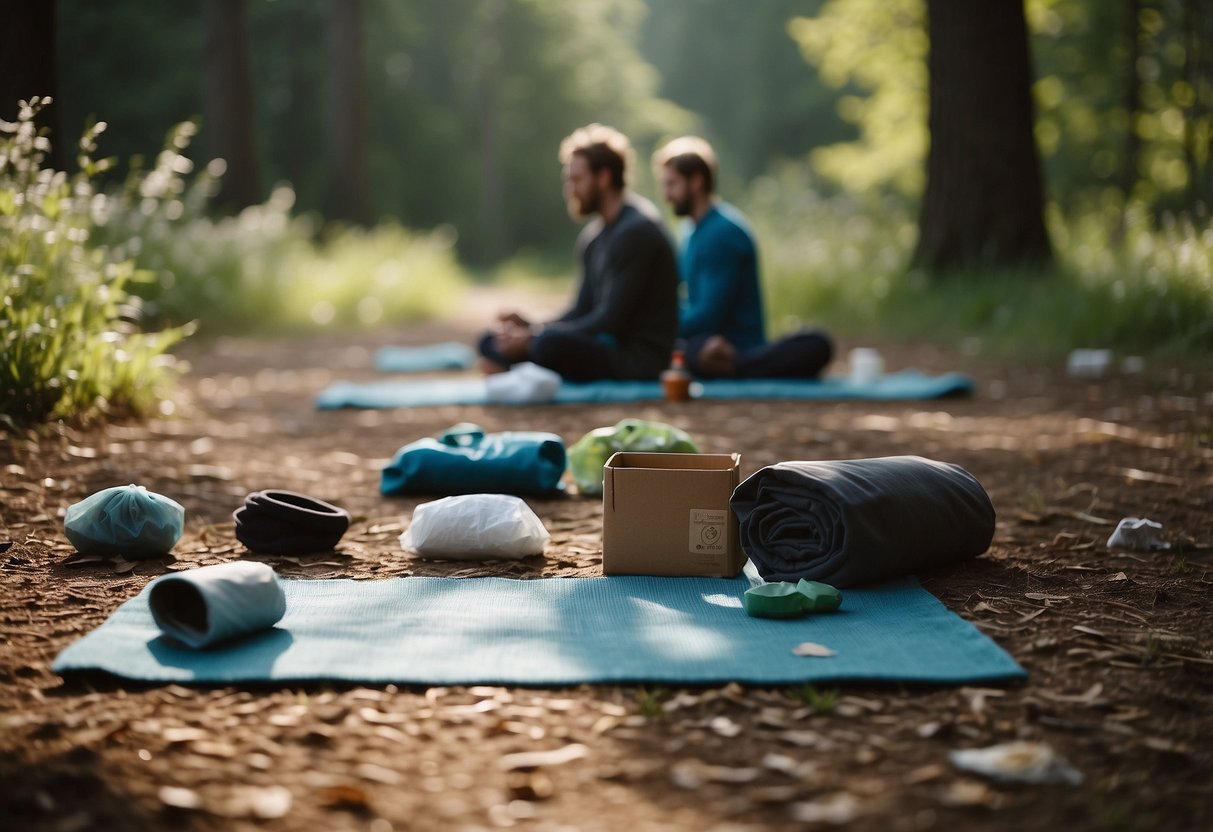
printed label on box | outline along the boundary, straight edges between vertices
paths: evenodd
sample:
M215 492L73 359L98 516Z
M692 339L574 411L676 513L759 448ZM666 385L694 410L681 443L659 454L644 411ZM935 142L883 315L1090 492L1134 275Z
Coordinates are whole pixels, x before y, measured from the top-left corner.
M697 554L722 554L726 552L727 538L726 532L728 516L728 511L724 510L690 509L690 525L689 552Z

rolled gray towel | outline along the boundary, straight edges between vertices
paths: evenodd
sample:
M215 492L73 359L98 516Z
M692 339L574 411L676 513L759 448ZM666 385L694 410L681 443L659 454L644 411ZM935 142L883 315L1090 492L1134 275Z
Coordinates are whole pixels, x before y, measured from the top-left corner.
M738 518L741 546L765 580L813 580L844 588L866 584L973 557L987 550L994 534L995 511L984 488L972 475L958 466L910 455L845 461L791 461L762 468L739 485L730 501Z
M262 562L240 561L202 567L164 576L151 583L149 605L156 625L167 635L192 648L203 648L237 637L270 628L282 618L286 611L285 597L277 576L272 568Z

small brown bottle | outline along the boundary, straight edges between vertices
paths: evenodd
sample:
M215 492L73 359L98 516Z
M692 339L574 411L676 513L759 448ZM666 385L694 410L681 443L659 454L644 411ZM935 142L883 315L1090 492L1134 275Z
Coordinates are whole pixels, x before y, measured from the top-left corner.
M690 400L690 387L691 377L685 366L685 356L683 350L674 350L670 367L660 375L665 399L672 402L681 402Z

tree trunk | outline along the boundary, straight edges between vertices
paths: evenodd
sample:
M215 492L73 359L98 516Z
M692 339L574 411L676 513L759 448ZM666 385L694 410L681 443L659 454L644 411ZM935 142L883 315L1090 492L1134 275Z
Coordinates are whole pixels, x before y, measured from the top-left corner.
M1137 123L1140 110L1140 75L1137 67L1140 54L1140 0L1126 0L1126 12L1124 35L1127 52L1126 71L1124 83L1124 106L1126 121L1123 157L1119 183L1123 204L1112 238L1116 242L1123 240L1126 230L1126 224L1129 205L1139 177L1139 163L1141 144Z
M477 47L479 65L478 94L480 121L480 200L479 211L480 241L478 247L485 262L495 262L503 254L503 239L504 201L501 158L502 126L501 78L504 46L502 29L505 10L503 0L488 0L477 34Z
M56 4L48 0L10 0L6 7L0 32L0 118L10 121L16 120L19 100L29 100L34 97L55 97L58 92L55 56ZM56 169L63 169L75 146L75 139L60 135L59 107L56 102L42 109L34 123L50 133L51 149L47 162Z
M326 127L330 204L327 214L332 218L369 226L374 219L367 159L367 116L363 46L363 0L329 0L326 45L328 69L328 83L326 87Z
M929 43L930 148L927 165L927 186L920 213L920 236L913 264L936 272L997 265L1039 264L1051 261L1051 247L1043 220L1043 193L1040 163L1033 133L1032 75L1023 0L927 0Z
M237 211L261 201L260 171L255 139L253 94L250 67L245 0L203 0L201 5L204 43L204 132L208 135L211 155L224 160L227 166L214 202L222 209Z

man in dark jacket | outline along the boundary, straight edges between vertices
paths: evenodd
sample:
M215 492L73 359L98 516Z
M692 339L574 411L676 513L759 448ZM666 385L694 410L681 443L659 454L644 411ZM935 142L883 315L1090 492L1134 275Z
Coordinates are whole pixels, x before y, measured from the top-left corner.
M678 327L677 270L673 248L662 226L659 212L650 202L626 190L626 175L632 152L627 138L612 128L593 123L574 132L561 143L559 157L563 166L564 192L570 214L577 220L589 220L577 240L576 251L580 266L580 285L572 307L556 320L537 326L516 311L499 314L497 328L481 337L479 345L484 370L497 373L526 360L548 368L573 382L600 379L653 379L668 366Z

